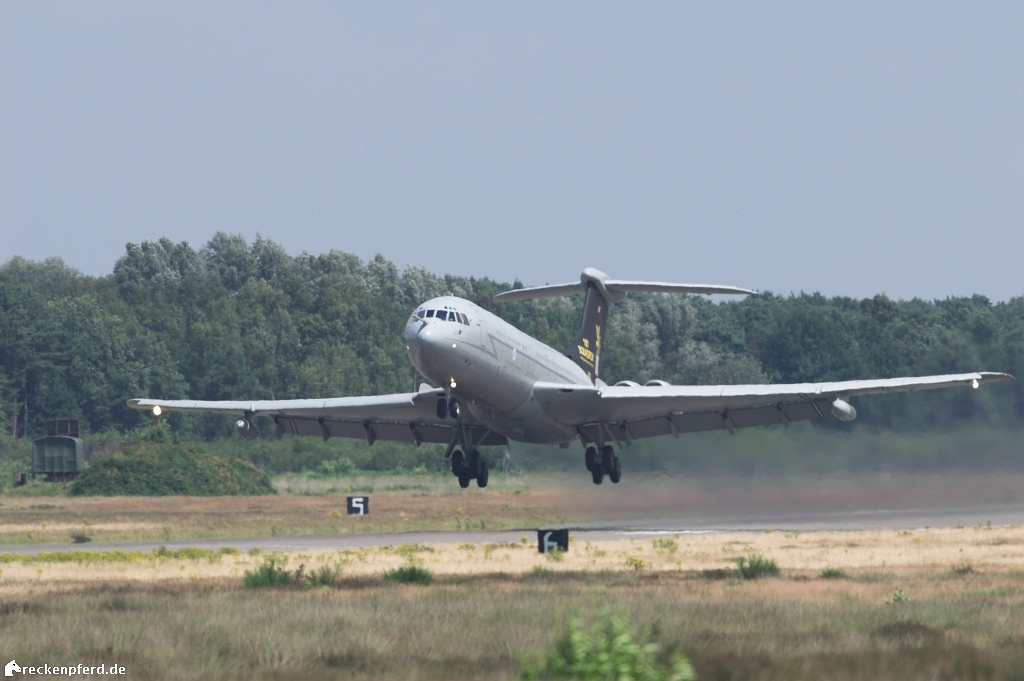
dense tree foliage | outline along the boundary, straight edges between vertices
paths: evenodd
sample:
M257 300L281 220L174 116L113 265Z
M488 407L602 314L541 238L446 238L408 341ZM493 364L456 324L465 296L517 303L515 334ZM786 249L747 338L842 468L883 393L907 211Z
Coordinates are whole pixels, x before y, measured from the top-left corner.
M355 395L411 390L418 382L402 346L402 329L410 311L421 301L445 293L468 298L556 348L567 346L577 331L581 299L553 299L495 307L490 297L513 286L491 280L435 275L421 268L398 269L381 255L366 263L344 252L290 256L275 242L218 233L201 249L166 239L129 245L109 277L85 277L56 258L34 263L17 257L0 267L0 414L9 424L13 414L28 415L28 434L41 434L45 417L78 416L89 431L133 429L146 418L124 407L128 398L261 399ZM983 370L1024 374L1024 296L994 304L982 296L931 301L893 301L882 295L862 300L806 294L785 297L767 294L719 304L696 296L633 295L612 310L603 366L608 381L661 379L692 384L833 380ZM1024 381L978 391L958 390L860 400L858 423L913 429L967 421L1014 426L1024 423ZM227 418L175 416L170 423L184 436L211 438L231 432Z
M135 436L122 443L121 450L90 465L75 480L70 487L70 494L86 496L156 496L179 495L205 496L274 494L275 490L266 473L249 462L233 457L220 456L210 452L200 443L183 443L169 436L168 428L157 425L137 432Z

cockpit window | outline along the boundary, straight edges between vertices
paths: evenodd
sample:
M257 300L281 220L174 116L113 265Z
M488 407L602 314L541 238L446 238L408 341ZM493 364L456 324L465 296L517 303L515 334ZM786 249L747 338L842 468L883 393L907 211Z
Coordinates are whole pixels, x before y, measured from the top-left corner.
M436 315L436 317L442 320L446 320L447 318L447 312L443 310L439 310Z
M422 319L424 316L424 311L425 310L421 309L415 312L415 317Z
M469 321L467 317L464 313L459 313L461 317L461 320L464 325L469 325Z
M433 317L435 313L435 311L433 310L427 310L425 316L428 318Z

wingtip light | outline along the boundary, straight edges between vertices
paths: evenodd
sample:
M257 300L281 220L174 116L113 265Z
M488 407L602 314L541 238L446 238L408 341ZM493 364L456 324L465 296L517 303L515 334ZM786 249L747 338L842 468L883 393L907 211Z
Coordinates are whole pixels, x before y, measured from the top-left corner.
M162 414L162 410L160 406L158 405L157 405L153 407L152 412L154 417L158 417Z
M973 389L978 389L980 384L978 380L979 379L973 379L971 384Z

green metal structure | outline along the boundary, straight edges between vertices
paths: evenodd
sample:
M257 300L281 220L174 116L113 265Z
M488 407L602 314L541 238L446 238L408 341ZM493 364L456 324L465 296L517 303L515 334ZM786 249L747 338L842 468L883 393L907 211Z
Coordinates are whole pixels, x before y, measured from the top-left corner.
M47 422L48 436L34 441L33 448L32 475L45 475L47 481L61 481L73 479L85 468L85 446L80 434L78 421L73 419L52 419Z

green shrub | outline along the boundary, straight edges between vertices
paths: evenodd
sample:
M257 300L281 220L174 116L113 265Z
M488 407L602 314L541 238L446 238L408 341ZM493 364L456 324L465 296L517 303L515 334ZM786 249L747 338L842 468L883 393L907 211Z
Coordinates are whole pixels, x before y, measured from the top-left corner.
M778 575L780 571L776 562L772 559L766 558L758 554L752 554L748 557L741 557L736 559L737 568L736 573L742 579L753 579Z
M629 620L625 615L603 615L588 631L580 619L572 620L565 631L543 658L539 665L524 664L523 679L546 678L566 678L598 681L628 679L639 681L689 681L695 678L692 667L685 657L677 655L664 662L658 659L659 645L649 642L649 637L644 631L634 639Z
M292 576L275 557L271 556L266 558L262 564L255 569L244 573L243 580L244 587L252 587L284 586L292 583Z
M356 471L356 467L353 461L345 456L335 460L323 460L315 470L305 472L311 477L320 478L349 477Z
M384 579L404 584L411 584L428 585L433 582L433 573L427 569L417 566L409 565L386 571L383 575Z
M678 548L678 543L675 539L667 538L658 538L651 541L655 551L671 554L677 553Z
M846 574L841 568L831 567L826 567L819 572L819 577L823 579L838 579L845 578Z
M310 589L334 586L340 576L341 572L340 568L329 565L324 565L305 576L305 588Z
M107 496L130 495L146 496L185 495L201 496L274 494L275 490L266 474L248 462L213 455L195 443L187 444L153 441L143 441L126 445L123 451L93 463L76 478L70 489L72 495L102 495Z
M901 589L896 589L893 594L892 598L886 602L892 604L899 603L908 602L912 599Z

